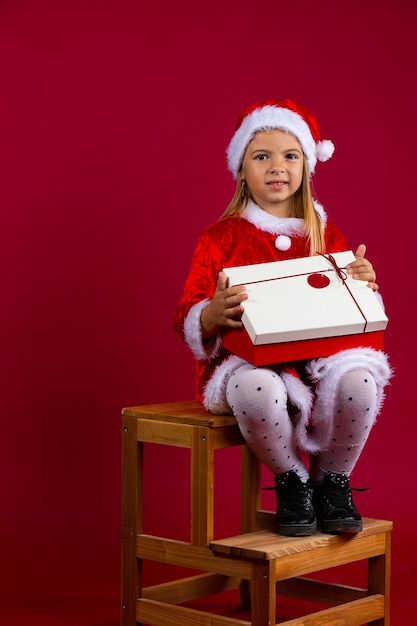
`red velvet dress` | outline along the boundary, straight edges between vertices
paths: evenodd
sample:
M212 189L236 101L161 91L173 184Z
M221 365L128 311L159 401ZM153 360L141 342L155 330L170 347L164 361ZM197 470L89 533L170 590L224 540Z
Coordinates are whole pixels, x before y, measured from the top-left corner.
M266 213L251 202L243 217L231 217L222 219L205 229L200 236L192 259L190 271L186 282L180 303L176 312L174 324L177 331L190 347L196 358L196 398L203 403L204 390L214 371L224 360L230 357L230 353L221 346L221 337L217 337L212 346L203 348L199 334L199 317L187 327L185 322L193 307L202 303L207 304L214 294L219 273L223 268L303 257L309 255L309 245L303 233L303 220L292 218L276 218ZM336 226L327 222L325 226L325 236L326 252L333 253L349 249L341 232ZM285 251L277 249L277 239L284 234L290 242L290 248Z

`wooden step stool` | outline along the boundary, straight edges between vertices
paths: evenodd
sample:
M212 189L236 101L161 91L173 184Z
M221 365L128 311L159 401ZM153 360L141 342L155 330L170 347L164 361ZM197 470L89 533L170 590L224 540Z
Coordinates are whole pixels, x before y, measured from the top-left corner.
M370 623L376 626L389 626L390 550L391 522L364 518L364 531L354 536L316 534L310 537L289 538L278 535L273 531L275 512L260 511L261 466L244 442L234 417L209 414L195 401L150 405L123 409L122 558L122 595L121 626L135 626L139 624L158 626L276 626L276 594L308 600L329 607L302 617L279 623L289 626L333 626L345 624L352 626ZM191 449L190 493L191 497L191 526L189 542L144 533L142 509L144 446L147 442ZM241 482L241 535L214 540L214 450L238 445L242 447ZM240 587L242 604L251 609L251 621L217 615L180 605L185 602ZM363 589L327 583L302 577L325 569L364 560L368 561L368 587ZM142 563L145 559L197 570L204 573L150 587L142 587Z

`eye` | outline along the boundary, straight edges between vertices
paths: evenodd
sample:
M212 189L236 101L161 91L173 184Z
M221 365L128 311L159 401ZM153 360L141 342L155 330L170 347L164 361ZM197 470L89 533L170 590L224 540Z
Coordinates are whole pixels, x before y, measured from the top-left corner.
M267 159L269 157L266 154L262 153L255 155L255 160L263 161Z
M296 153L287 153L286 156L287 159L290 160L295 160L299 159L299 155Z

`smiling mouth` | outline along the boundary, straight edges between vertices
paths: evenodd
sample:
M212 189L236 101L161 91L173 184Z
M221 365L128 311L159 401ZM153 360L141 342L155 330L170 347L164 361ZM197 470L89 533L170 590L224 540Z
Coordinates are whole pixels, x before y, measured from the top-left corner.
M287 185L287 181L281 181L277 180L279 181L271 181L267 183L267 185L274 189L281 189L285 186Z

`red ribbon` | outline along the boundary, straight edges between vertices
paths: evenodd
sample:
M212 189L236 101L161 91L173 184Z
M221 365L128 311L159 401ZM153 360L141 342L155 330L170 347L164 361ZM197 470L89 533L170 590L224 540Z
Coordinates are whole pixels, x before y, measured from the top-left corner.
M330 254L324 255L326 254L318 253L322 256L328 260L333 266L338 276L341 280L343 284L347 289L363 318L364 318L365 324L364 328L362 332L365 333L367 325L367 320L366 316L359 305L353 294L346 283L347 277L347 273L341 268L337 264L333 256Z
M341 280L344 285L346 280L347 279L347 275L345 271L337 265L336 261L332 255L330 254L326 254L318 253L322 256L328 260L333 266L338 276Z

